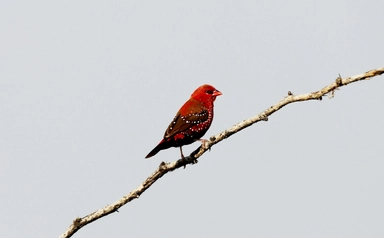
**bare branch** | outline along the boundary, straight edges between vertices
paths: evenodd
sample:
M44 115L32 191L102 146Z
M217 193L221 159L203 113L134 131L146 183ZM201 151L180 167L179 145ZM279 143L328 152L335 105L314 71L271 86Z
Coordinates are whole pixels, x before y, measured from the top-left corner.
M244 120L222 132L216 135L211 137L209 141L204 142L204 146L201 146L184 159L180 159L176 161L168 163L162 162L153 174L148 177L140 186L114 203L96 211L82 218L76 218L67 230L59 237L64 238L70 237L82 227L107 215L118 211L119 208L131 201L140 197L140 195L159 179L167 173L184 166L184 169L187 164L192 164L197 163L197 159L201 156L215 144L248 127L260 121L267 121L268 117L290 103L313 100L322 100L322 97L326 95L331 98L334 96L334 92L340 87L362 80L367 80L373 77L378 76L384 73L384 68L378 68L359 75L349 77L344 79L339 75L334 82L318 91L306 94L295 95L289 90L287 96L261 113L251 118Z

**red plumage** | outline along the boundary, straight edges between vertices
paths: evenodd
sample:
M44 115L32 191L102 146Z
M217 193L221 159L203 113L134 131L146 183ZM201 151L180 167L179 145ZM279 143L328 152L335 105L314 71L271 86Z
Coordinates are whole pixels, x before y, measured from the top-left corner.
M145 158L149 158L155 155L161 150L167 149L171 147L180 147L181 156L184 158L181 147L185 145L190 144L198 140L208 131L213 119L213 103L218 96L223 94L211 85L205 84L196 89L192 94L190 98L179 110L173 120L168 127L164 135L164 137L160 142Z

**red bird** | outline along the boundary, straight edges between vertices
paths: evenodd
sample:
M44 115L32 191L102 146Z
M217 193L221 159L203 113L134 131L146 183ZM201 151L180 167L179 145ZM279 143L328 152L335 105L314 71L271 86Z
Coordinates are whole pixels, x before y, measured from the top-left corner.
M160 142L145 158L149 158L155 155L161 150L167 149L171 147L180 147L181 156L184 158L182 151L182 146L190 144L201 138L208 130L213 120L213 104L217 96L222 95L222 93L210 85L206 84L196 89L192 94L190 98L179 110L173 120L168 127L164 135L164 137Z

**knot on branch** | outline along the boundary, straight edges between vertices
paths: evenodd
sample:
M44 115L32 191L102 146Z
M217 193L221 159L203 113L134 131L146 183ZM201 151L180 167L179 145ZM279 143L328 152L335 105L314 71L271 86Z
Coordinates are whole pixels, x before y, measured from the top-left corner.
M337 87L339 87L343 85L342 78L340 74L339 75L336 79L336 83Z
M264 121L268 121L269 120L267 115L263 114L265 115L262 115L260 116L260 120Z
M159 166L158 170L161 172L167 169L167 166L165 162L163 161L162 161Z
M77 219L73 220L73 225L74 227L78 227L80 224L82 220L81 218L75 218Z

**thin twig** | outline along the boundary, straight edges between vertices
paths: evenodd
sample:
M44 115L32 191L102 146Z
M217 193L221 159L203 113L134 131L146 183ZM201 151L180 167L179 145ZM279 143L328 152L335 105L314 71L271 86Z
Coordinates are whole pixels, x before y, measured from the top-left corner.
M260 121L267 121L268 117L290 103L313 100L322 100L323 96L333 97L335 91L340 87L362 80L367 80L373 77L378 76L384 73L384 68L378 68L359 75L354 76L343 79L340 75L334 82L318 91L306 94L294 95L289 91L287 96L261 113L251 118L242 121L228 129L216 135L211 137L209 141L205 142L204 147L201 146L184 159L180 159L176 161L168 163L162 162L153 174L148 177L141 185L119 200L112 204L98 210L82 218L76 218L65 232L59 238L67 238L71 236L84 226L105 216L118 211L119 208L131 201L140 197L140 195L159 179L167 173L179 168L184 167L188 164L192 164L197 163L197 159L201 156L214 145L236 133Z

